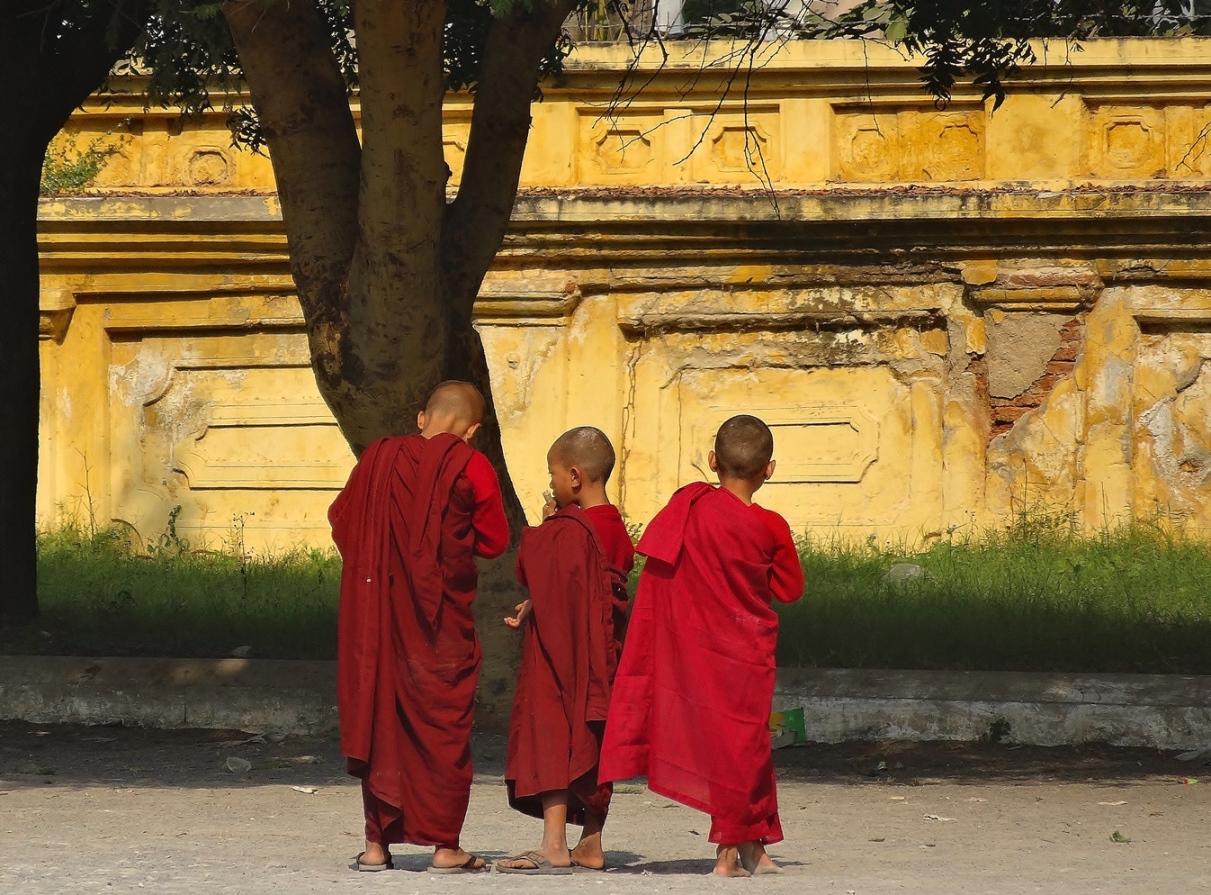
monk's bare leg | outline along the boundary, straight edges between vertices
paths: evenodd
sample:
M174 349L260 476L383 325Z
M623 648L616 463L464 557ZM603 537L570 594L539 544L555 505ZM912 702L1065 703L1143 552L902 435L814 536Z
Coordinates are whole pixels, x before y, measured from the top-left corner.
M751 876L749 872L740 863L738 847L734 845L726 845L720 844L717 848L717 862L713 871L715 875L738 878Z
M592 811L586 811L584 824L581 836L576 846L571 853L571 862L578 866L593 869L603 869L605 862L602 841L602 831L607 817L603 814Z
M566 836L567 814L569 794L567 790L554 790L540 794L543 811L543 835L541 845L532 851L547 859L553 867L570 867L572 862ZM497 862L498 867L523 870L536 868L535 862L523 856L513 859L505 859Z
M379 800L363 780L362 788L365 823L365 846L363 852L356 859L360 869L364 867L374 868L388 866L391 861L389 843L393 832L398 833L397 827L399 820L398 811L392 806Z
M738 848L739 855L742 866L754 875L758 875L779 873L783 870L769 856L763 843L758 841L741 844Z

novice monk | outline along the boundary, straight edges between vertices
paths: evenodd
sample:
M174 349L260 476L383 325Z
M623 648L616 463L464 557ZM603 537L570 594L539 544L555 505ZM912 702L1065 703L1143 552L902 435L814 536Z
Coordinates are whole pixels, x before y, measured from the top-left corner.
M496 863L499 872L533 874L570 873L572 864L597 869L605 866L601 837L612 793L611 784L597 784L597 760L620 643L619 618L626 607L626 577L633 565L634 549L618 510L610 504L604 488L614 465L614 451L605 435L593 427L580 427L561 435L547 455L553 498L544 509L544 523L523 533L518 562L518 578L531 594L505 622L512 627L524 627L522 657L512 714L505 776L512 808L545 821L539 848ZM568 821L584 827L579 843L570 852L565 832Z
M381 438L364 450L346 486L329 511L334 540L343 558L338 631L338 700L342 747L350 774L361 778L366 822L366 846L355 862L360 872L392 868L389 844L403 842L436 847L430 868L435 873L485 870L485 861L464 851L459 844L472 780L470 744L474 695L482 658L471 609L477 586L475 556L496 557L508 547L509 533L497 477L488 460L468 444L480 428L486 402L470 383L447 382L439 385L418 417L419 434Z
M649 525L636 550L649 557L640 580L612 702L601 756L600 781L610 781L646 775L652 791L712 815L710 841L717 844L716 874L731 876L778 872L764 846L781 840L768 721L773 696L778 619L770 601L792 602L802 595L804 580L789 526L782 517L753 503L752 496L774 473L772 432L760 419L737 415L721 425L708 463L720 476L718 489L703 482L682 487Z

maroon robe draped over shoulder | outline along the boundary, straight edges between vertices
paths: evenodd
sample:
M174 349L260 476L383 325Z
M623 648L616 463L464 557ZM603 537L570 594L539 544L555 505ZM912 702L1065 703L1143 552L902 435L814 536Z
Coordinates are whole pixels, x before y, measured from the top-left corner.
M365 449L345 488L329 510L334 540L343 558L338 634L338 701L342 748L350 773L363 779L368 838L422 845L457 845L466 811L472 775L469 741L481 654L471 609L478 581L474 555L499 555L508 545L508 531L495 478L486 459L453 434L439 434L427 439L419 435L382 438ZM490 481L478 493L471 463Z
M603 815L607 812L613 787L598 784L596 771L602 731L609 705L614 606L611 569L585 512L572 504L523 534L518 559L518 578L528 590L533 609L523 629L523 648L511 718L505 777L511 806L527 815L542 817L541 793L554 790L569 790L568 822L583 824L586 808Z
M609 781L646 775L652 791L712 815L710 841L732 845L752 841L781 841L768 721L773 695L778 617L769 604L774 599L790 603L801 595L804 581L788 526L779 516L755 505L747 506L728 491L700 483L681 488L649 525L636 550L648 557L631 613L628 635L616 681L602 750L600 780Z
M611 684L617 670L627 626L630 598L628 590L629 576L634 566L635 549L629 533L618 509L613 504L601 504L583 510L593 529L610 568L613 597L612 628L609 662Z

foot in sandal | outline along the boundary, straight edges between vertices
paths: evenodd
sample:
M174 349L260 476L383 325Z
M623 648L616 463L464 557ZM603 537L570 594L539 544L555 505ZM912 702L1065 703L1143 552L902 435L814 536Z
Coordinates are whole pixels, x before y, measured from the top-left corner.
M569 860L568 864L555 865L547 856L537 851L529 851L522 854L496 862L496 871L502 873L508 873L534 875L560 875L573 873L569 858L565 856L564 860Z
M354 858L353 868L359 872L378 872L393 869L393 865L390 853L384 845L367 841L365 850Z
M453 874L458 873L472 873L484 871L488 866L482 858L471 854L460 848L437 848L428 871L435 873Z

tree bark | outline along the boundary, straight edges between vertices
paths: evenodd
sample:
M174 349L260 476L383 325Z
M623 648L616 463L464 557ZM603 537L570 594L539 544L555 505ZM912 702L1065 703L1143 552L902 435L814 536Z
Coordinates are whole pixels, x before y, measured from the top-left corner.
M332 406L331 393L340 389L351 363L346 357L350 313L348 279L358 234L358 189L362 153L343 78L332 52L323 23L312 0L266 4L257 0L233 0L222 6L270 152L290 251L291 269L306 322L313 366L321 393ZM333 410L347 438L351 435L335 405Z
M118 58L134 43L147 12L142 0L119 0L95 5L69 30L56 29L55 11L41 0L10 0L0 14L0 76L12 92L0 109L0 249L0 310L5 318L0 332L0 468L0 625L26 622L37 615L36 503L39 442L40 365L39 360L39 284L37 216L42 164L48 145L75 109L99 86Z

